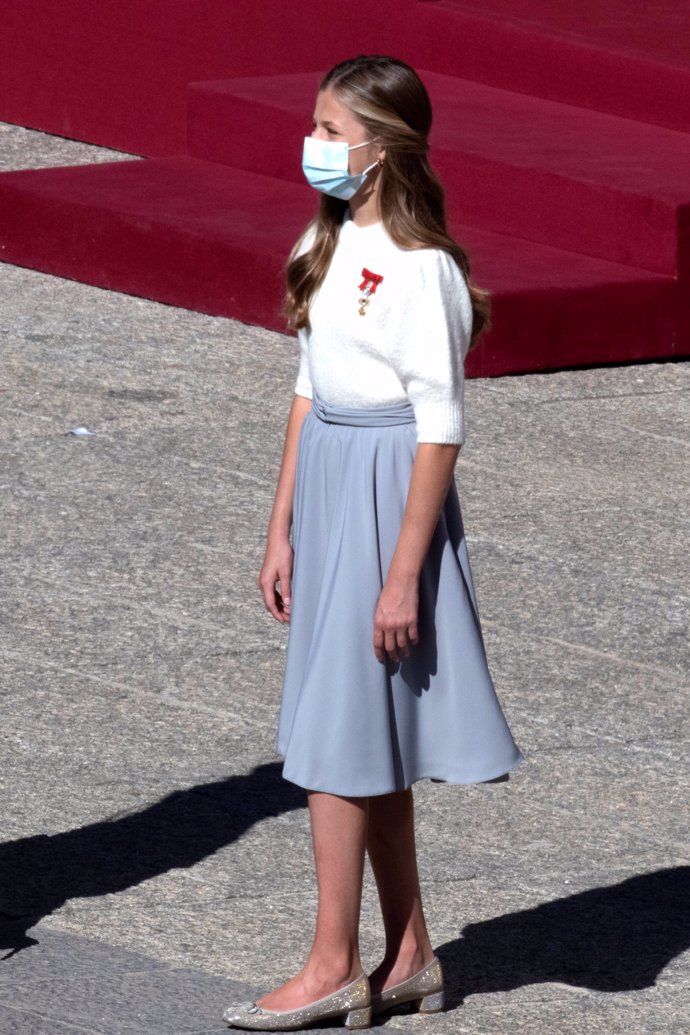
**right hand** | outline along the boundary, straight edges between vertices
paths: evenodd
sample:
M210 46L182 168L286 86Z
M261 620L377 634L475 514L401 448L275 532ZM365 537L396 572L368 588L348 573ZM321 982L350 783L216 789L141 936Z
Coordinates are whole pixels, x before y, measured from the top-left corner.
M409 576L405 578L396 578L389 573L379 598L375 614L374 627L374 650L378 661L383 663L387 655L396 663L409 656L412 648L418 643L418 614L419 580L418 576Z
M293 561L293 550L287 537L276 540L269 539L258 582L266 608L280 624L289 623L291 610L291 588Z

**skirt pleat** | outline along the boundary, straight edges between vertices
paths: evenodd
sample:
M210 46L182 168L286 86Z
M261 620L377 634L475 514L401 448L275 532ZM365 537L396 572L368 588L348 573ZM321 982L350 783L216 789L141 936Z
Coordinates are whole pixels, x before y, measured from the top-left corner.
M284 760L283 776L304 788L346 796L378 795L404 789L423 778L455 783L483 782L504 775L522 760L502 712L488 668L456 488L451 487L433 537L420 580L419 643L401 663L378 663L373 650L374 614L399 535L416 448L416 428L410 407L363 411L340 410L316 401L301 426L293 514L294 560L291 621L277 747Z

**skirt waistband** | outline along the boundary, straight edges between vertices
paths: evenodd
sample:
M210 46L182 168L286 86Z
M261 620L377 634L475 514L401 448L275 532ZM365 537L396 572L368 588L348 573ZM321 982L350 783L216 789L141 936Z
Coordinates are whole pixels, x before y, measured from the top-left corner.
M412 405L407 401L384 407L370 408L346 408L334 406L326 403L314 393L312 403L312 409L316 417L326 423L363 427L382 427L409 424L414 423L415 417Z

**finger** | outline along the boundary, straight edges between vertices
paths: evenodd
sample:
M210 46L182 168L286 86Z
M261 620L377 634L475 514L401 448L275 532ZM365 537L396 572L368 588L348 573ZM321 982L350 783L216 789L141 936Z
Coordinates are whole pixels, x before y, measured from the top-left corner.
M279 572L279 577L280 593L284 607L289 610L291 603L291 574L288 570L284 572Z
M396 635L396 641L399 653L405 657L409 657L410 649L407 631L406 629L400 629Z
M394 630L389 630L385 632L384 642L386 651L393 661L398 661L399 659L397 642Z
M374 650L377 660L382 663L385 661L385 652L384 635L382 630L379 626L375 626L374 637Z
M279 595L276 590L276 585L274 580L262 575L260 579L260 586L265 606L274 619L280 622L284 621L282 611L279 605Z
M281 623L285 621L280 601L279 594L276 593L273 599L269 598L265 600L265 606L275 620Z
M280 592L277 591L276 594L278 607L280 615L280 621L284 623L290 623L291 609L290 605L285 603L285 601Z
M277 618L282 624L290 622L290 608L286 606L279 592L276 592L277 612Z
M409 626L408 633L409 641L412 646L418 645L419 640L419 632L417 623L414 623Z

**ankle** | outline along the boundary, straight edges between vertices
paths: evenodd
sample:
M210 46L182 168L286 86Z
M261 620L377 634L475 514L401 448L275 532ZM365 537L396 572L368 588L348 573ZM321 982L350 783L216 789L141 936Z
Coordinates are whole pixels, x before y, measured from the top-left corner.
M358 950L354 949L350 951L341 953L323 953L312 950L304 970L305 980L311 984L331 984L336 988L346 984L360 976L362 972L362 967Z
M392 969L404 969L414 974L430 964L434 958L434 951L428 938L416 939L408 938L387 948L383 964Z

